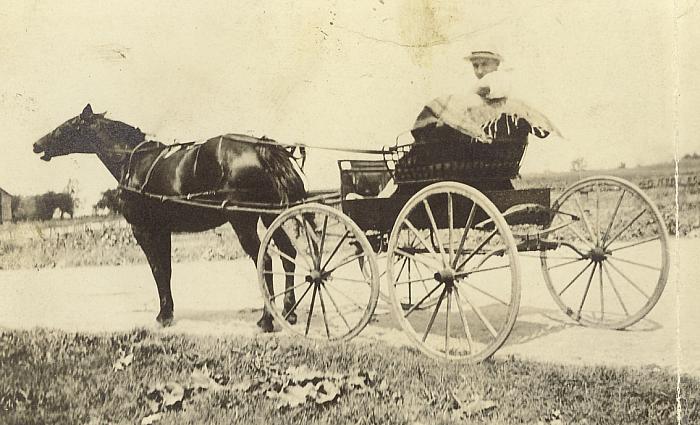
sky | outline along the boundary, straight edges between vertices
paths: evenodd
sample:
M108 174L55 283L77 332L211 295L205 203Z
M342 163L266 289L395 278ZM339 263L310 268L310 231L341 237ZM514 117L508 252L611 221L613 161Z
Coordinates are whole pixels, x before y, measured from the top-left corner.
M501 50L515 89L513 94L545 114L558 126L564 137L531 141L521 173L568 170L573 159L584 157L590 168L609 168L625 162L627 167L671 160L686 153L700 151L700 119L700 86L691 78L700 72L700 7L697 0L660 1L656 0L471 0L246 1L88 1L0 1L0 146L0 187L20 196L64 189L69 179L77 181L83 211L88 211L101 192L117 184L94 155L74 155L43 162L30 150L33 142L90 104L95 111L143 129L149 138L168 143L205 139L230 132L270 137L285 143L374 149L393 144L397 136L409 129L422 106L436 96L465 90L475 79L464 55L484 47ZM355 156L339 152L311 151L306 169L311 187L330 188L339 186L336 160Z

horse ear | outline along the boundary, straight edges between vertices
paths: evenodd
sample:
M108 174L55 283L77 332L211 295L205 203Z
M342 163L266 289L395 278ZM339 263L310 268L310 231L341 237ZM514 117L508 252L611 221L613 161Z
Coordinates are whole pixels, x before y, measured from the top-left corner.
M86 120L93 116L93 112L90 104L88 103L83 110L81 114L81 118L84 120Z

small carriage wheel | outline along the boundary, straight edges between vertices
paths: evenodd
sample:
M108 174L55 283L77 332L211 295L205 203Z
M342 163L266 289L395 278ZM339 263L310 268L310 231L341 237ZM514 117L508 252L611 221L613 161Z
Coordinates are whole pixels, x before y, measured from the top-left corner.
M546 239L559 245L557 249L540 252L542 270L547 287L557 304L569 317L586 326L613 329L623 329L641 320L655 305L663 292L669 272L669 255L667 230L660 212L648 196L635 185L621 178L610 176L596 176L581 180L565 190L552 206L554 216Z
M348 217L339 210L320 204L304 204L286 210L273 221L265 234L260 247L257 264L259 284L266 307L280 325L291 332L316 339L331 340L348 340L360 333L370 320L376 306L379 292L379 275L374 253L362 230ZM358 258L364 258L366 273L361 272L355 263ZM271 258L272 262L266 262L266 258Z
M387 277L389 293L397 320L412 341L421 351L434 358L478 362L490 357L505 341L514 326L520 302L520 270L516 244L506 221L493 203L479 191L464 184L453 182L441 182L426 187L411 198L399 213L390 236L387 259ZM423 278L407 277L403 259L423 270ZM434 294L438 295L437 302L428 308L423 308ZM436 250L428 239L431 230L438 242ZM491 219L495 225L479 226L479 222ZM413 302L406 304L410 290ZM426 290L420 291L422 283Z

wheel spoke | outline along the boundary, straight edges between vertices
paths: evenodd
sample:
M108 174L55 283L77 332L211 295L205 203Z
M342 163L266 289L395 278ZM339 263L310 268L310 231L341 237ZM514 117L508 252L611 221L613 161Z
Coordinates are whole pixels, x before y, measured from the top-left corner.
M505 301L479 288L470 282L464 282L465 284L473 289L503 305L508 306L509 304Z
M346 232L340 240L336 245L329 256L326 260L324 264L320 269L323 270L327 267L328 263L329 263L340 248L342 244L345 240L350 235L350 231L346 231Z
M409 260L406 258L404 258L398 273L396 276L396 279L400 278L406 265Z
M466 277L472 274L489 271L497 270L511 267L509 263L508 265L496 266L488 268L480 269L476 268L469 271L467 271L454 274L456 278Z
M564 288L558 295L560 296L577 280L585 271L592 263L593 262L590 262L586 264L586 265Z
M349 278L343 277L332 276L329 278L333 281L344 281L356 283L369 284L367 285L371 287L370 280L362 280Z
M626 263L653 270L658 271L662 270L661 269L661 268L656 267L637 262L623 258L611 256L607 258L614 261L620 261Z
M307 220L302 216L297 215L295 219L300 220L309 248L310 255L313 261L314 267L318 268L320 264L318 262L318 251L317 253L318 245L312 242L312 238L310 234L307 229Z
M296 264L296 260L295 259L279 250L275 247L271 245L268 245L268 250L272 251L275 254L289 261L294 264ZM313 269L313 268L306 258L303 254L303 252L300 256L300 251L294 247L297 251L297 257L301 257L304 262L307 266L308 271L309 270Z
M415 304L410 307L408 311L404 314L404 318L406 318L414 311L427 299L439 288L443 285L439 283L431 290L419 301Z
M461 301L457 287L454 288L455 294L455 301L458 307L459 312L467 340L467 343L470 353L473 349L474 344L471 333L465 313L464 313Z
M629 313L616 286L614 282L610 273L603 262L601 269L602 268L604 270L610 282L610 286L611 286L623 310L628 317Z
M603 288L602 263L601 263L599 268L598 269L599 279L600 295L601 317L601 322L604 318L604 299Z
M595 227L595 237L596 245L598 245L600 241L600 187L600 183L596 181L596 204Z
M495 230L490 233L488 237L483 240L470 254L455 270L460 270L467 264L469 260L475 256L479 251L482 248L498 233L498 230Z
M329 329L326 316L326 312L325 305L322 294L322 289L321 291L319 287L318 294L318 295L321 306L322 311L325 330L328 338L329 339L331 338Z
M353 261L365 256L367 255L363 252L364 253L357 254L347 257L338 264L336 265L332 268L328 270L325 270L324 273L329 274L333 273L337 269L342 267Z
M575 202L578 210L581 216L581 218L588 233L591 238L591 242L596 243L596 236L594 235L587 217L583 208L580 201L580 196L578 192L576 192L575 197Z
M441 267L434 265L436 264L431 264L425 260L412 254L406 252L399 248L397 248L394 252L404 257L406 257L412 260L417 263L423 264L425 266L430 269L438 269Z
M610 248L610 252L614 252L622 250L639 245L651 242L660 239L660 236L655 236L653 237L647 238L643 240L616 247L614 249Z
M323 254L324 244L326 236L328 217L327 215L324 215L324 220L322 230L321 238L318 256L318 260L319 266L322 262L322 258Z
M568 226L564 228L570 230L580 241L584 243L584 245L590 248L593 246L591 242L586 239L574 226L575 221L574 223L573 220Z
M278 272L265 270L264 269L263 274L270 275L279 275L292 276L305 278L306 276L307 275L293 272Z
M548 267L547 270L551 270L556 268L561 267L572 264L578 262L583 261L588 259L584 258L580 258L575 260L574 260L563 263L557 264L551 267Z
M325 287L325 284L322 288L322 290L325 289L330 300L335 309L338 313L338 314L341 318L349 330L353 330L352 329L347 321L343 315L340 309L331 294L328 288Z
M447 194L448 222L448 242L449 264L451 265L454 259L453 242L454 221L453 212L453 200L452 195L449 191Z
M304 298L307 294L313 285L314 284L310 284L307 288L302 295L291 308L284 316L284 318L286 321L290 314L294 312Z
M628 228L632 226L632 224L638 220L647 210L645 207L643 210L628 223L606 243L605 248L609 247L615 240L625 232Z
M595 273L595 271L598 265L597 261L596 263L594 263L594 264L585 289L584 292L577 314L577 318L581 318L581 312L588 294L593 277Z
M487 328L494 338L497 338L498 333L486 317L481 311L481 310L472 303L466 295L463 298L470 306L477 316ZM462 298L461 296L460 294L460 298Z
M276 294L272 294L272 295L268 297L270 301L274 300L279 297L288 293L294 290L303 285L308 284L308 282L302 282L290 288L288 288L281 292Z
M430 224L431 222L432 229L437 240L438 250L440 254L441 258L443 262L443 267L448 264L447 259L443 250L443 244L440 237L438 228L430 206L426 199L423 199L423 205L425 210L429 218Z
M613 224L624 196L626 192L627 191L623 189L623 190L619 197L615 207L614 211L602 240L603 245L605 245L610 231L612 228Z
M305 336L308 336L308 334L312 317L316 294L317 293L318 285L314 283L313 286L313 291L310 308L307 318L307 321L305 331Z
M432 280L434 280L434 277L427 277L429 278L411 279L403 281L396 281L395 286L403 285L408 284L424 282Z
M452 267L455 269L461 255L462 249L468 235L469 230L473 222L475 214L476 207L476 203L473 203L468 217L460 243L456 252L455 251L455 256L452 262Z
M446 320L445 331L446 329L445 338L444 351L447 355L449 352L449 345L450 323L451 305L452 291L447 291L447 303Z
M404 221L404 222L410 230L410 231L414 233L414 234L424 247L436 258L437 254L433 249L431 245L427 243L424 238L420 235L418 230L408 218L407 217Z
M579 257L557 256L558 257L550 256L546 256L547 260L580 260L584 258ZM525 257L541 259L542 257L541 252L543 251L537 251L541 253L539 254L529 254L525 252L520 252L518 256Z
M358 304L350 297L342 291L337 288L338 287L333 287L333 291L334 291L341 295L351 303L360 311L363 311L367 308ZM331 293L330 288L328 285L326 288L329 294Z
M609 262L610 267L618 273L625 280L636 289L643 295L648 299L652 297L646 294L643 290L628 277L611 262Z
M432 314L423 336L422 341L425 342L429 333L433 325L438 312L445 294L446 293L446 289L444 287L440 295L435 309Z

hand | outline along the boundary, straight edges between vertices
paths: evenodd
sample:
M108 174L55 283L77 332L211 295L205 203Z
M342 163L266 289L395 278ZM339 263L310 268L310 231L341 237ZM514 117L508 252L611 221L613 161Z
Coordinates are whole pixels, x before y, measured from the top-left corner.
M476 91L477 94L482 97L487 97L490 93L490 87L486 86L482 87L478 87Z

